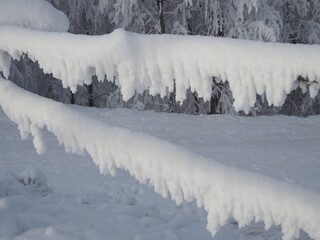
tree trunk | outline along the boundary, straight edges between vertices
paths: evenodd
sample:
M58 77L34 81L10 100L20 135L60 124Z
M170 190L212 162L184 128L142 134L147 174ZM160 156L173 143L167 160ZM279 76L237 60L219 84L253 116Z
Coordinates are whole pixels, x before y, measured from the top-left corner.
M215 93L213 93L214 87L218 85L218 86L220 89L219 84L216 83L215 78L213 78L212 91L210 103L210 109L209 114L216 114L220 113L220 109L218 109L219 102L221 97L221 93L220 90Z
M198 96L196 92L193 92L194 104L194 110L196 115L198 115L200 113L200 109L199 108L200 104L198 98Z
M69 89L71 88L68 88L70 93L70 102L71 104L75 104L75 102L74 93Z
M163 4L164 0L157 0L158 10L159 19L160 23L160 34L164 34L166 32L165 29L164 15L163 12Z
M89 98L88 100L89 104L90 107L94 107L94 103L93 92L93 88L92 83L87 86Z
M160 24L160 34L162 34L166 33L165 26L164 16L163 9L164 0L157 0L158 11L158 15ZM174 93L172 93L168 92L166 97L164 98L165 104L164 111L169 113L174 112L174 101L175 101L174 97Z

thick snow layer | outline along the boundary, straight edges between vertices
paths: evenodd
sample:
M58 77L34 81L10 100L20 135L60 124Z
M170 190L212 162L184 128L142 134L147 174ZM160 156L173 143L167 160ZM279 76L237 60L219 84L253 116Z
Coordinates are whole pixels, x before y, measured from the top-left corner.
M45 132L50 147L45 155L37 155L33 148L31 139L22 141L16 128L16 124L12 123L0 109L0 228L0 239L31 240L37 239L100 240L110 239L123 240L193 240L197 239L206 240L213 240L206 228L206 213L202 209L198 209L194 203L185 203L181 206L177 206L174 202L168 199L164 199L153 191L151 187L140 184L124 171L119 171L116 177L100 175L89 157L65 153L64 149L58 145L57 141L53 135ZM226 227L222 228L214 238L214 240L238 240L242 239L259 240L265 239L274 240L281 240L281 235L280 227L272 227L269 231L264 230L263 224L254 224L239 230L235 221L231 221ZM21 184L26 177L47 186L51 191L44 192L35 185ZM311 240L304 233L299 240ZM47 181L43 180L42 175L46 177Z
M118 171L117 176L100 175L89 156L82 156L65 153L63 147L59 146L55 137L45 130L45 136L48 142L48 151L43 155L37 155L32 146L32 138L22 141L17 130L16 124L10 121L0 109L0 233L0 238L32 240L37 239L62 239L75 240L103 240L107 239L128 240L134 239L139 240L196 240L242 240L246 239L255 240L280 240L282 235L280 226L274 226L266 232L262 223L252 224L239 230L236 222L232 220L212 238L205 228L206 222L206 215L204 211L196 207L195 203L184 203L180 206L176 206L170 199L165 199L153 192L152 187L137 183L125 171ZM256 118L240 118L232 116L221 115L197 117L183 114L166 114L150 112L138 112L125 109L118 109L113 111L89 108L80 108L75 109L87 114L91 117L107 121L113 124L128 127L161 137L167 135L170 140L181 145L191 140L189 135L181 133L182 129L192 135L193 143L193 149L203 150L202 130L213 135L217 132L212 122L217 121L217 126L229 129L229 141L238 136L249 144L260 145L251 135L242 138L232 126L240 123L239 127L250 132L251 127L262 125L259 133L268 135L273 124L289 131L294 128L293 123L299 124L298 129L305 129L305 135L312 139L320 139L316 131L309 130L309 126L320 125L316 117L306 118L283 117L279 116ZM40 179L34 182L45 183L50 190L43 191L34 185L24 185L21 180L26 179ZM305 161L310 157L310 151L306 148L301 168L320 168ZM285 143L290 147L291 142L274 133L274 141ZM248 151L248 155L234 158L234 163L245 161L253 152ZM308 173L314 176L314 184L319 187L320 174ZM302 233L299 240L310 240L306 233ZM315 147L315 141L306 141L302 143ZM233 146L238 145L226 142L229 147L229 151L233 151ZM208 128L202 128L201 124L209 124ZM175 140L169 132L176 132ZM173 124L174 128L170 128L166 123ZM177 123L185 124L185 129ZM42 174L48 181L43 181ZM243 151L248 147L242 146ZM199 131L197 135L192 131ZM268 124L270 128L264 128ZM293 145L292 151L296 151ZM297 148L296 152L302 151ZM214 151L212 155L217 156ZM283 122L283 126L278 125Z
M64 13L56 9L45 0L0 0L0 24L4 24L13 25L35 29L42 31L63 32L68 31L69 27L69 21Z
M42 131L45 127L56 136L60 144L64 144L66 151L81 154L88 153L99 167L102 173L110 173L114 175L117 168L125 169L140 182L148 182L154 186L155 191L165 197L170 197L180 204L185 200L190 201L196 200L198 206L204 208L208 214L207 228L214 235L232 216L242 227L254 221L263 221L267 229L273 224L282 225L283 239L291 239L299 237L299 230L303 230L316 240L320 239L320 230L318 226L320 219L320 194L310 189L303 189L293 184L283 182L235 168L227 167L208 158L203 157L171 143L140 133L117 127L113 127L97 120L89 118L59 103L35 95L18 88L10 81L0 80L0 105L9 118L18 124L21 135L24 139L30 132L34 137L34 142L37 152L41 153L44 148Z
M185 100L186 89L190 88L206 100L210 99L211 95L212 77L217 77L223 81L228 80L235 100L234 105L236 109L248 111L254 104L256 100L256 95L265 93L269 104L281 106L289 93L299 85L295 82L299 76L306 78L310 87L311 96L315 96L319 88L318 78L320 77L320 45L299 45L259 42L220 38L193 36L163 35L141 35L118 30L108 35L96 36L73 35L69 33L49 33L7 26L0 26L0 50L15 58L20 58L22 54L27 54L33 61L38 61L41 68L47 73L52 73L54 77L62 80L64 87L70 87L74 93L78 84L91 83L91 75L97 75L100 80L105 80L105 75L112 80L114 75L117 76L116 82L121 88L124 100L128 100L136 91L141 92L148 88L153 96L159 92L163 97L168 89L173 90L173 79L175 79L177 101ZM0 67L8 72L6 64Z

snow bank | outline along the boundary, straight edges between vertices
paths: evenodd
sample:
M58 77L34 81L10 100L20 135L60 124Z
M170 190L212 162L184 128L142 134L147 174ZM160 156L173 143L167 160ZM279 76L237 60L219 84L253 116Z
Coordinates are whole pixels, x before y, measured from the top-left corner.
M147 135L120 128L110 126L102 122L86 117L62 104L38 96L17 87L9 81L0 80L0 105L9 118L18 124L21 135L24 139L29 133L41 140L41 130L45 127L56 136L60 144L65 146L66 151L81 154L88 153L99 167L101 172L115 174L116 168L121 168L126 170L139 181L144 183L149 182L154 186L155 191L165 197L171 196L179 205L183 200L191 201L196 200L198 207L203 207L208 213L208 221L207 228L213 235L232 217L236 219L242 227L254 221L263 221L268 229L273 224L281 225L285 240L299 237L299 230L303 230L315 239L320 240L320 230L318 224L320 220L320 194L311 190L300 188L294 185L278 181L241 170L227 167L193 153L185 149ZM35 141L38 153L39 145L43 143Z
M42 0L0 0L0 24L4 24L13 25L35 29L43 31L64 32L68 31L69 27L69 21L64 13L56 9L46 1Z
M299 85L295 82L299 76L306 78L311 85L310 92L313 98L319 90L320 62L320 45L299 45L259 42L221 38L194 36L162 35L141 35L118 30L108 35L98 36L73 35L69 33L49 33L7 26L0 26L0 49L14 58L19 58L24 53L34 60L39 62L40 67L47 73L52 73L54 77L61 79L65 88L69 86L74 93L78 84L91 83L91 75L97 75L100 80L104 80L106 75L110 79L117 75L116 83L121 87L124 100L128 100L136 91L140 92L149 88L151 95L160 94L164 97L167 87L171 92L173 88L173 79L175 79L177 100L181 101L185 99L186 90L190 88L207 101L211 96L212 76L217 77L223 81L228 80L235 99L234 105L236 109L248 111L254 104L256 100L256 95L265 93L269 103L280 107L289 93ZM0 67L6 70L6 63Z

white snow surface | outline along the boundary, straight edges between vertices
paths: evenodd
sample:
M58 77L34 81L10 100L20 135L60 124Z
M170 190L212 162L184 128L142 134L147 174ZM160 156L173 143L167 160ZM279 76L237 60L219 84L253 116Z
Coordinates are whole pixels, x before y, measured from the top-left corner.
M63 12L56 9L49 3L43 0L0 0L0 24L14 25L43 31L62 32L68 31L69 27L69 21L67 17Z
M26 138L28 134L33 135L35 148L39 154L43 153L46 145L42 131L45 128L56 136L60 144L64 145L66 151L79 154L88 153L99 168L101 173L108 173L115 174L117 168L126 170L140 182L151 184L156 192L166 198L170 196L178 204L182 204L184 200L189 201L196 201L198 207L203 207L208 214L207 221L207 228L213 235L232 218L236 220L241 228L253 222L264 222L266 229L270 228L273 224L281 225L284 240L298 238L300 229L304 231L313 239L320 239L320 230L318 226L320 219L320 201L319 186L312 188L297 184L293 181L286 182L269 176L226 165L214 160L216 155L204 156L194 152L184 146L180 146L169 141L131 130L114 126L102 121L84 115L62 104L35 95L18 88L10 81L0 80L0 105L11 120L17 123L22 137ZM319 136L315 133L309 144L313 144L315 155L319 156ZM311 122L319 130L319 118ZM237 153L233 161L237 162ZM233 144L230 144L231 152ZM221 146L211 146L216 148ZM316 179L317 184L320 179Z
M204 210L197 208L194 203L190 204L185 202L180 207L168 199L164 199L153 191L152 187L137 183L127 172L119 170L116 177L99 174L98 170L89 157L65 153L64 149L60 146L54 136L45 131L45 135L51 148L43 155L37 155L33 148L31 139L22 142L16 125L7 118L1 109L0 111L0 239L31 240L37 239L50 240L103 240L107 239L116 240L198 240L196 239L207 240L213 239L206 229L206 215ZM216 240L237 240L242 239L261 240L265 239L274 240L280 240L281 236L280 227L273 227L266 232L262 223L252 224L238 231L235 221L231 221L228 225L220 230L214 238ZM307 235L303 234L300 240L310 240ZM128 118L134 112L123 112Z
M89 157L80 156L65 153L52 134L45 133L51 148L43 155L37 155L33 148L31 139L22 141L16 128L16 124L12 123L0 109L0 239L13 240L33 240L37 239L50 240L103 240L107 239L116 240L175 240L179 239L188 240L208 240L212 239L205 226L206 218L204 209L197 209L194 204L184 204L179 208L173 201L164 199L153 191L152 188L138 183L128 173L119 171L116 177L101 175ZM237 226L231 223L216 235L215 240L236 240L251 234L260 235L254 240L260 240L263 236L276 234L279 240L280 232L276 227L266 233L262 224L251 226L241 231L237 230Z
M160 94L165 97L167 90L174 91L173 79L175 80L177 100L182 102L185 98L186 90L190 88L206 100L210 100L213 77L223 81L228 80L235 100L234 105L236 110L243 110L247 112L254 106L257 94L261 95L265 93L269 105L281 106L284 102L287 94L298 87L297 78L301 76L307 79L310 86L310 93L313 98L318 93L320 72L320 45L306 45L275 43L197 36L161 35L142 35L126 32L119 29L108 35L96 36L75 35L68 33L50 33L10 26L0 26L0 54L5 56L9 55L18 60L23 54L27 54L32 60L37 61L45 73L52 73L54 77L62 80L64 87L69 87L74 93L77 89L77 85L90 84L92 75L97 75L102 82L106 75L110 81L116 76L116 83L120 86L124 100L128 100L134 93L149 89L152 95ZM0 60L1 68L5 73L5 77L8 78L8 61Z

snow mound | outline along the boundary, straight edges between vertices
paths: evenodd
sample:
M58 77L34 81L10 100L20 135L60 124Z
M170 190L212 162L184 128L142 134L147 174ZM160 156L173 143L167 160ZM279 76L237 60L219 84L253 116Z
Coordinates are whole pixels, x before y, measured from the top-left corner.
M20 173L16 175L12 174L0 175L0 197L4 197L14 195L22 195L29 194L33 195L44 196L53 191L47 186L47 181L45 175L40 171L34 169L30 167L28 167Z
M46 1L42 0L0 0L0 24L4 24L13 25L35 29L43 31L64 32L68 31L69 27L69 21L64 13L56 9L50 4Z
M47 193L51 192L51 190L47 185L47 180L45 176L41 171L33 169L34 168L29 167L22 171L17 177L18 177L18 181L30 189L34 192L42 195L46 195Z
M18 124L21 135L25 137L29 134L35 135L31 128L37 128L39 133L45 127L56 136L60 144L65 146L66 151L81 154L88 153L99 167L101 172L114 174L117 168L125 169L138 180L143 183L149 182L159 194L166 198L170 196L180 205L183 201L196 201L198 206L204 208L208 214L208 221L207 228L213 235L232 218L237 219L240 228L254 221L256 222L263 221L268 229L274 224L282 226L283 240L298 238L300 230L303 230L316 240L320 240L320 230L318 224L320 220L320 193L307 189L303 189L298 186L222 165L210 159L202 157L183 148L159 139L125 129L110 126L102 122L86 117L62 104L38 96L19 88L9 81L0 80L0 105L9 118Z
M62 80L64 87L69 87L74 93L77 89L77 85L91 84L93 74L103 81L106 75L110 81L116 76L116 84L120 86L124 100L131 98L135 92L141 92L148 89L152 95L160 94L165 97L167 90L174 91L173 79L175 79L176 94L177 100L181 102L185 99L186 91L190 88L206 100L210 100L211 96L213 77L224 81L228 80L233 93L235 109L247 111L254 106L257 94L261 95L265 93L269 104L280 106L284 103L287 94L299 86L297 80L300 75L307 80L304 84L310 84L310 91L312 98L318 93L320 72L320 45L299 45L276 43L268 43L243 40L196 36L162 35L143 35L117 30L110 34L101 36L74 35L69 33L50 33L7 26L0 26L0 50L2 54L1 69L8 74L7 54L18 60L22 54L27 54L33 61L37 61L45 73L52 73L54 77Z

